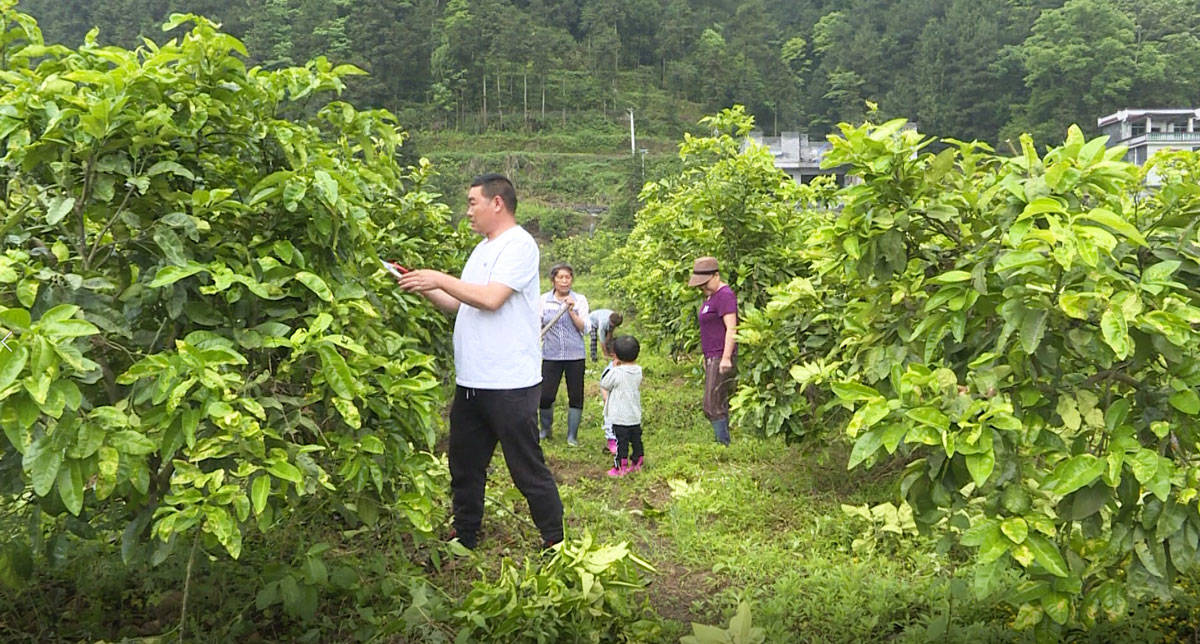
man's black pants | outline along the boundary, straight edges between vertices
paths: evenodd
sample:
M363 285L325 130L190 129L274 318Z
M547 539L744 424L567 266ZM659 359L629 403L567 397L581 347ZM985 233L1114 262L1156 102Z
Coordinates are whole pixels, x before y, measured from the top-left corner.
M509 472L516 486L526 498L533 519L544 541L557 542L563 539L563 508L555 480L546 464L539 442L535 417L541 386L535 385L527 388L507 390L484 390L457 386L450 414L449 458L454 526L461 543L474 548L483 515L486 472L498 441L501 446Z

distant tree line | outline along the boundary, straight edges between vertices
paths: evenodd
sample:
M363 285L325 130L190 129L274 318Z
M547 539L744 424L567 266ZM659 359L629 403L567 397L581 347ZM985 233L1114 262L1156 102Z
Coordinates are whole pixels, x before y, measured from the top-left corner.
M393 109L414 129L547 129L579 126L579 118L621 116L633 106L656 123L670 124L672 118L742 103L766 131L801 129L821 135L838 122L863 117L867 99L878 104L882 116L906 115L931 134L1000 143L1028 130L1042 143L1060 142L1070 122L1093 130L1096 117L1127 106L1183 107L1200 105L1200 4L1195 0L440 0L27 0L20 7L38 18L47 40L77 44L92 26L99 26L99 41L136 47L142 37L165 40L158 26L171 12L196 12L221 21L225 29L244 40L256 63L269 67L300 64L317 55L355 64L371 73L352 85L352 101Z

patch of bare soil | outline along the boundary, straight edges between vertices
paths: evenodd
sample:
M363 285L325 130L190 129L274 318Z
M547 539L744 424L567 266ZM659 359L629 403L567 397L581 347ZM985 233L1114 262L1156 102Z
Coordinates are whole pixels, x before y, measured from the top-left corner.
M678 621L685 625L695 622L707 624L712 624L720 621L720 615L709 615L696 612L700 607L701 601L709 598L720 592L727 584L707 571L692 570L668 558L656 557L649 562L658 570L647 592L651 605L660 617ZM656 545L661 553L663 544Z
M606 450L601 451L602 444L591 441L582 441L578 449L579 457L564 458L547 455L548 464L555 477L556 482L561 486L573 486L585 479L607 478L604 473L612 466L611 454Z

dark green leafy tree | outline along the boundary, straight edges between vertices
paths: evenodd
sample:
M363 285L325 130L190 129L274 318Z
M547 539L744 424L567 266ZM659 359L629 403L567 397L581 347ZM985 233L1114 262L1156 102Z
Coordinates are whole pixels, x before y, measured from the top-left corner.
M1002 136L1016 140L1020 132L1029 132L1037 140L1052 143L1061 141L1069 124L1091 127L1097 117L1124 107L1137 70L1137 48L1135 38L1135 23L1112 0L1069 0L1062 8L1045 11L1037 18L1032 33L1019 48L1025 70L1025 82L1029 89L1028 103Z
M290 6L289 0L263 0L259 19L251 23L245 34L245 41L249 50L255 52L261 65L269 69L295 65L294 52L296 48L293 31L293 25L297 11Z
M912 113L919 115L922 130L964 140L994 141L1009 118L1011 105L1025 102L1026 90L1018 75L996 64L1004 48L1018 40L1010 32L1019 31L1017 20L1009 3L992 0L955 0L948 5L945 16L935 18L926 23L917 42L911 81L905 84L914 92Z
M1021 132L1033 132L1036 140L1055 143L1072 122L1091 132L1098 116L1129 106L1191 106L1200 101L1194 78L1200 70L1200 16L1191 0L1019 0L923 0L792 3L775 0L689 3L683 0L483 0L471 3L431 0L249 0L237 4L222 0L23 0L54 42L77 42L95 25L99 42L133 48L145 37L161 42L160 22L174 10L213 16L225 31L248 42L253 61L273 69L323 55L336 64L353 63L371 75L347 80L347 98L357 103L393 109L419 129L570 128L584 122L612 128L626 106L638 108L647 124L675 135L692 119L677 119L699 107L712 113L742 103L767 131L801 129L820 137L840 122L864 118L867 100L876 105L880 116L911 115L927 132L1014 147Z

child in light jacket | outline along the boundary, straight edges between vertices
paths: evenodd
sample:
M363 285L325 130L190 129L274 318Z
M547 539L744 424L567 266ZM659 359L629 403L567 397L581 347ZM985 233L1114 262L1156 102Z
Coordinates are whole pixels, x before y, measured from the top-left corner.
M600 387L605 398L605 417L612 425L617 441L617 449L614 459L614 466L606 473L611 477L618 477L641 469L644 462L644 452L642 438L642 411L640 395L640 386L642 379L642 369L636 362L640 349L638 341L631 336L618 336L612 342L614 359L612 368L607 370L601 378Z

